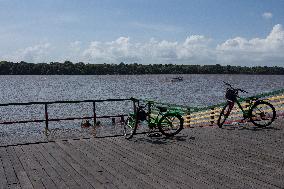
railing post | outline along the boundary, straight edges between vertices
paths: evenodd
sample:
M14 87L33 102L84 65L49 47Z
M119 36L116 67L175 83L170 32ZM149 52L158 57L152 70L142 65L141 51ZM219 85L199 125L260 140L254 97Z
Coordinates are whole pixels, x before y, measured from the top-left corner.
M213 126L214 122L215 122L214 117L215 113L214 108L213 106L211 109L211 118L210 116L211 121L210 122L210 126Z
M245 100L246 105L245 103L245 108L249 108L250 104L250 100L249 99Z
M123 123L125 122L124 117L122 114L120 117L120 122Z
M116 123L114 116L112 119L112 125L115 125L115 121Z
M97 123L96 116L96 105L94 100L93 103L93 117L94 121L94 125L95 127Z
M140 102L136 99L134 98L132 98L134 111L135 120L135 124L138 124L138 115L136 103L138 101L138 103ZM139 104L137 105L139 106Z
M136 113L136 99L132 99L133 103L133 109L134 107L133 111L135 115Z
M189 107L187 110L186 122L188 123L188 127L190 128L191 124L190 125L191 120L190 109Z
M45 128L46 132L49 130L48 125L48 111L47 107L48 109L48 104L47 103L43 104L45 105Z
M148 126L149 126L151 119L151 103L152 102L148 101Z

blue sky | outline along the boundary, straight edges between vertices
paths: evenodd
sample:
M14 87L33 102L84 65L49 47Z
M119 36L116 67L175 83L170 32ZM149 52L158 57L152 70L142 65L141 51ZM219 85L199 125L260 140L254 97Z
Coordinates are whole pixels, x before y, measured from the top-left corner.
M91 63L118 63L122 61L128 63L136 62L145 64L160 63L193 64L252 65L266 65L271 66L275 65L284 66L284 0L244 0L240 1L228 0L114 0L0 0L0 60L38 62L45 62L69 60L75 62L81 61Z

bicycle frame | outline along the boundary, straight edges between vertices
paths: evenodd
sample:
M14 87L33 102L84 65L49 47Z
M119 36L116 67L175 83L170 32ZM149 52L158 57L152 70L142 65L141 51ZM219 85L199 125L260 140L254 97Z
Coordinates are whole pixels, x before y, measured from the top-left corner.
M236 103L243 114L243 116L245 119L250 117L249 112L249 111L251 107L255 102L252 102L252 99L250 99L248 107L243 108L240 102L241 101L245 101L245 99L240 97L239 96L237 100L233 102L234 101L228 101L228 103L233 103L232 107L230 107L231 111L233 107L235 103ZM245 108L248 108L246 111ZM255 100L258 101L260 100Z
M161 106L155 106L155 110L153 113L151 107L153 103L149 102L147 103L148 105L148 110L147 112L145 111L146 105L144 106L145 105L140 106L138 100L137 105L137 107L135 103L134 106L134 111L126 120L124 128L124 135L126 139L129 139L133 137L137 130L137 127L139 132L145 130L145 125L151 133L152 132L158 129L162 134L168 137L171 137L179 133L183 128L183 124L184 120L182 116L182 114L179 114L180 110L171 108L169 110L167 107ZM157 108L158 111L156 111L156 107ZM147 122L147 126L146 126L146 122Z
M220 113L219 117L217 121L218 126L221 128L224 123L229 116L233 108L235 103L237 104L243 115L244 120L245 119L249 119L255 126L261 127L265 127L271 124L274 120L276 116L276 112L275 109L271 103L265 101L255 97L243 98L242 98L238 96L238 92L248 93L248 92L242 89L233 88L229 83L224 82L228 87L226 91L226 95L225 96L227 100L227 104L225 105ZM248 104L243 107L240 103L244 101L246 101ZM263 110L262 107L266 107Z
M147 121L148 124L147 124L150 129L156 128L157 124L158 126L159 118L160 118L164 115L163 113L159 111L157 116L156 117L152 117L150 112L152 111L149 111L150 110L150 106L149 108L148 112L149 113L148 116L148 118L144 121ZM137 112L133 113L131 113L130 116L134 119L138 118L137 117ZM138 124L139 122L141 120L138 120ZM139 104L138 105L139 107Z
M148 127L151 129L157 128L156 127L158 124L160 117L162 117L164 114L163 113L159 111L157 116L155 117L151 117L151 114L147 115L149 116L147 121L148 123Z
M152 102L148 102L148 118L144 121L147 121L149 129L153 129L157 127L158 124L160 119L167 113L173 113L181 115L181 111L177 110L168 110L165 112L158 111L158 114L156 116L152 117L151 114L151 107L153 103ZM131 116L135 119L136 119L137 113L137 112L134 113L129 115ZM139 104L138 102L138 106L139 108Z

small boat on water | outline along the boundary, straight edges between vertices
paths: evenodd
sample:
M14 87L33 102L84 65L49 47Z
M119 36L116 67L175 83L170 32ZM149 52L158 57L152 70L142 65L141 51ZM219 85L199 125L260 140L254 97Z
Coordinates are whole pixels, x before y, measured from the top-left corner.
M174 82L183 81L183 77L174 77L176 78L172 78L171 81Z

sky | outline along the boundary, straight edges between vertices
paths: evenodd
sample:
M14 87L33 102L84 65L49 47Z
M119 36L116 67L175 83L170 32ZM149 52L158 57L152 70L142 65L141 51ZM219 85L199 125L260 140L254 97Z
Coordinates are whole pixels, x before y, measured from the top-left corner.
M127 63L156 64L195 64L206 65L211 64L253 66L284 66L284 0L153 0L0 0L0 60L18 62L23 61L35 63L44 62L62 62L66 61L90 63L118 63L123 62Z

